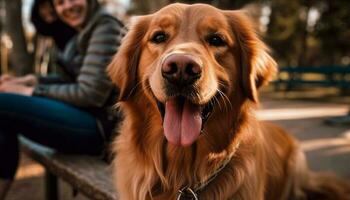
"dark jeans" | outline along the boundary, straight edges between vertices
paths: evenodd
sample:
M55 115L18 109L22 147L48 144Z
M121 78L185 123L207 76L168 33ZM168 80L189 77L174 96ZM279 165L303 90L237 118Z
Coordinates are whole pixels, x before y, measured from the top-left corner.
M60 152L75 154L82 154L97 155L102 152L104 142L98 130L95 118L90 114L68 104L62 102L40 97L31 97L13 94L0 93L0 178L10 179L14 177L18 164L19 157L18 138L19 133L30 139L39 143L53 148Z

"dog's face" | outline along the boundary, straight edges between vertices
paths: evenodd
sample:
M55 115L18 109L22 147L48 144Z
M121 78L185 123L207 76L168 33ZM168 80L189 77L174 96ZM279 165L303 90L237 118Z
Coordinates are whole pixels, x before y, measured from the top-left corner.
M275 63L266 51L265 45L258 39L250 22L240 11L223 11L208 5L200 4L189 5L181 4L173 4L162 9L154 14L140 17L135 20L118 53L109 67L109 73L112 79L120 88L120 101L128 101L138 90L142 90L146 97L157 106L163 119L164 134L169 142L176 145L189 146L197 140L210 114L218 105L229 103L238 97L257 102L256 90L261 85L268 81L275 72Z

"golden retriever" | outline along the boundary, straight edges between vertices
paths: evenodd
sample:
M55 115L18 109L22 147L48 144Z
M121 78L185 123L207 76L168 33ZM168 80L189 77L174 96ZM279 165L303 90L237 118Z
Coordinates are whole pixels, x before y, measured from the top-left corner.
M229 199L244 200L331 199L350 199L346 183L311 173L308 169L302 153L295 140L281 129L269 123L258 122L252 112L258 102L257 89L269 81L276 72L276 64L269 54L267 47L258 37L250 20L240 11L223 11L206 4L171 4L153 14L138 17L134 21L117 54L108 68L109 76L120 89L120 97L118 105L124 113L124 119L120 129L120 133L113 144L113 149L116 153L114 165L116 187L121 200L138 200L151 199L158 200L181 199L224 200Z

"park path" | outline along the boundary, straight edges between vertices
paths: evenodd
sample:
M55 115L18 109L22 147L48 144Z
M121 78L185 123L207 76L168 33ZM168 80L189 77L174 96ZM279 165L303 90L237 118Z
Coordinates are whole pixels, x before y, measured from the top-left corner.
M263 120L271 121L278 124L287 130L291 134L295 136L300 142L301 147L305 151L310 168L317 171L332 171L341 177L345 177L350 181L350 126L331 126L324 123L324 119L334 116L340 116L344 115L348 112L349 106L348 104L330 103L321 103L309 101L294 101L272 100L268 100L264 99L260 109L257 113L258 117Z

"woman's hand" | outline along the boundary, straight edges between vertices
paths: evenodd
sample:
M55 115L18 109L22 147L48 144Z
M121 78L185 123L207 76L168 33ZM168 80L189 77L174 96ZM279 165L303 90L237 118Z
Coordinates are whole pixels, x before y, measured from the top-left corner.
M6 83L21 84L19 85L35 86L38 82L38 80L36 76L32 74L27 75L20 77L15 77L11 75L7 74L0 76L0 84Z
M10 81L15 78L14 76L7 74L3 74L5 75L1 75L0 78L0 84L4 83L5 82Z
M19 84L14 83L10 82L0 83L0 92L11 93L24 95L28 96L32 96L34 90L34 86L30 86Z

